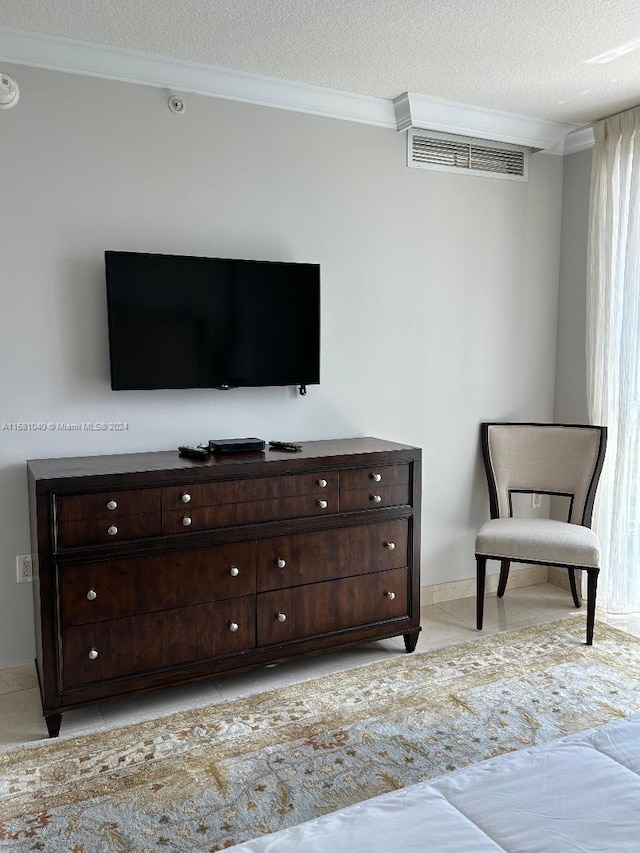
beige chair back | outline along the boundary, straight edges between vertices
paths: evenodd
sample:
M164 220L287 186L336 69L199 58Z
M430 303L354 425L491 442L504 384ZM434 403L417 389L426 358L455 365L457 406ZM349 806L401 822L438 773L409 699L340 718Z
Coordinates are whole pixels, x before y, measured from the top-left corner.
M512 516L511 494L520 492L569 496L570 500L569 522L590 527L595 493L603 464L606 445L606 427L545 424L506 423L483 423L482 428L482 446L489 487L491 518Z

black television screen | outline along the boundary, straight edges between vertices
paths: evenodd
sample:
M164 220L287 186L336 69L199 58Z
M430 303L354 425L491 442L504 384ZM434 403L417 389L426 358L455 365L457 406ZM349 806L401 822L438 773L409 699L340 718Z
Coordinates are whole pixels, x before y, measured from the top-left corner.
M320 338L320 270L317 264L256 261L105 251L110 352L111 386L114 390L298 385L319 384Z

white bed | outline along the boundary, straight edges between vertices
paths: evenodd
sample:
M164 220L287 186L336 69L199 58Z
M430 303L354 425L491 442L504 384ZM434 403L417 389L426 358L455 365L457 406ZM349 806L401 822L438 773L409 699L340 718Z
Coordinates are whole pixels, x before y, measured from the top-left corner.
M426 851L454 853L573 853L589 851L640 851L640 714L544 745L515 752L418 784L380 796L323 817L227 849L241 853L375 853Z

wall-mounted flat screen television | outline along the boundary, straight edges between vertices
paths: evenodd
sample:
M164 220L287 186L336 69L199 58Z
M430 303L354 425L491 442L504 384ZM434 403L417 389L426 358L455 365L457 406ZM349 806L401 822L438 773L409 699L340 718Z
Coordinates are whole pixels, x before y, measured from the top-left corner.
M320 267L316 264L211 258L105 251L110 352L111 386L114 390L241 387L297 385L302 387L320 382Z

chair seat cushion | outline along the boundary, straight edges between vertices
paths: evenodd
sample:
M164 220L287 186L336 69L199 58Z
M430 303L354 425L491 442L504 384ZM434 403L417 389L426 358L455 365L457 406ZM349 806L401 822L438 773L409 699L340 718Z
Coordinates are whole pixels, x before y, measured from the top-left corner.
M600 555L600 544L597 535L589 528L580 525L554 520L526 518L500 518L490 520L483 525L476 538L475 550L477 555L503 559L509 559L579 567L599 567Z

